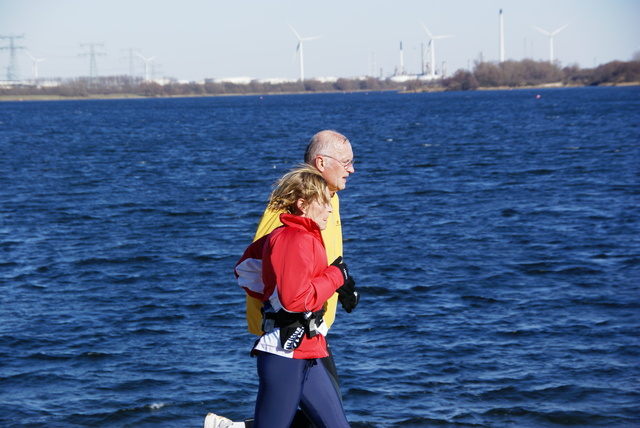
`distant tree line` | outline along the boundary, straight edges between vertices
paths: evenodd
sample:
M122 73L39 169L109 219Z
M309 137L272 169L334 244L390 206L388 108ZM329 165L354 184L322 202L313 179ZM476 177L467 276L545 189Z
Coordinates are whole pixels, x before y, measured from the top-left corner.
M614 61L591 69L582 69L575 65L563 67L543 61L523 60L498 63L490 62L476 62L472 71L460 69L451 76L437 81L428 81L417 79L402 83L389 79L379 79L371 77L363 79L349 79L341 78L331 82L325 82L312 79L302 82L268 83L253 81L247 84L207 81L203 83L183 83L173 82L162 84L128 76L117 76L94 78L79 78L63 81L57 86L15 85L0 88L0 95L27 96L77 97L130 95L148 97L179 96L199 96L336 92L395 90L415 91L458 90L474 90L480 88L514 88L554 84L580 86L591 86L640 82L640 55L636 55L631 62Z
M349 79L341 78L329 83L312 79L301 82L269 83L253 81L247 84L207 81L200 83L193 82L189 83L170 82L165 84L158 83L128 76L111 76L91 79L83 77L59 82L57 86L15 85L0 88L0 96L5 95L19 96L66 97L74 98L96 96L129 95L148 97L181 96L202 96L260 94L276 94L299 93L396 90L402 89L402 85L388 79L380 80L372 77L364 79Z
M640 59L628 62L615 61L604 64L592 69L582 69L575 65L562 68L557 65L546 62L529 60L521 61L506 61L501 63L483 62L476 62L473 71L459 70L452 76L442 80L441 85L445 90L472 90L480 88L520 87L535 86L558 83L569 86L593 86L611 84L640 83Z

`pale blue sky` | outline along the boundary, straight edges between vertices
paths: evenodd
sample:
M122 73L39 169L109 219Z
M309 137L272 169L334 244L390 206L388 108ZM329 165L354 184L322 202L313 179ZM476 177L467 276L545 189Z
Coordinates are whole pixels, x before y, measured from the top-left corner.
M165 76L193 80L207 78L246 76L257 78L299 78L300 72L296 49L297 39L286 23L291 23L302 36L324 36L304 44L305 77L351 77L371 74L388 76L400 65L399 43L403 41L405 69L412 74L420 71L421 49L427 46L428 37L420 25L420 20L436 35L455 35L451 38L436 41L436 64L446 62L448 72L469 67L482 54L486 61L499 60L499 9L504 11L505 43L506 58L518 60L528 57L548 61L548 38L533 29L532 24L551 32L570 22L554 39L554 56L562 65L577 64L584 68L615 60L630 60L634 52L640 50L640 0L328 0L324 1L214 0L0 0L0 36L25 35L14 41L37 58L46 58L38 64L39 77L75 77L89 75L89 56L79 56L89 51L88 43L102 43L95 50L106 55L96 56L98 75L129 74L128 49L135 49L145 57L155 57L155 77ZM33 78L32 62L22 49L18 53L20 78ZM0 50L0 80L4 79L9 61L9 50ZM143 75L143 62L136 57L135 74ZM0 47L8 47L9 40L0 38Z

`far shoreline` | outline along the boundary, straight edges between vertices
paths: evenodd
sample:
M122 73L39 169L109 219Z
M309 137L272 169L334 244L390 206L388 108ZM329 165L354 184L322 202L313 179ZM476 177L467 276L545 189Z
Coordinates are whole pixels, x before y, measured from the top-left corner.
M470 91L448 90L443 87L424 87L412 90L392 89L381 90L317 91L270 92L252 93L201 94L159 95L149 96L138 94L92 94L84 96L40 95L0 95L0 102L56 101L111 100L140 99L198 98L211 98L236 96L249 97L275 96L282 95L303 95L326 94L368 93L377 92L396 92L404 94L448 92L498 91L537 89L551 89L597 87L619 87L640 86L640 81L636 82L606 83L598 85L566 85L561 82L537 85L521 86L479 87Z
M475 89L466 91L460 90L448 90L445 88L422 88L415 90L398 91L402 93L440 92L462 92L485 91L505 91L516 90L539 89L552 89L575 88L600 87L617 87L640 86L640 81L636 82L606 83L595 85L587 85L565 84L560 82L554 83L536 85L522 86L508 86L486 87L479 87Z

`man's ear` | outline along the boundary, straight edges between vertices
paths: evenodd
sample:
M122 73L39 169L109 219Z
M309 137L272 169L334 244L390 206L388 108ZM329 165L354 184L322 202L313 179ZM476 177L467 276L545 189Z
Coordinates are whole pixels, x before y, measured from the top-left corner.
M324 157L318 155L314 160L314 164L313 165L318 171L322 172L326 169L326 165Z

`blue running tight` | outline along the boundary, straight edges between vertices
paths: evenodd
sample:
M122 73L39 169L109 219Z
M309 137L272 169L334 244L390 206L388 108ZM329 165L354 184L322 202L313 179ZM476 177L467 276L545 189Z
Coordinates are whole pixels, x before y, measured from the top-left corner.
M292 422L298 405L317 428L350 428L340 398L332 381L323 364L317 360L292 359L262 352L257 356L257 366L259 378L259 388L255 411L253 428L288 428Z

